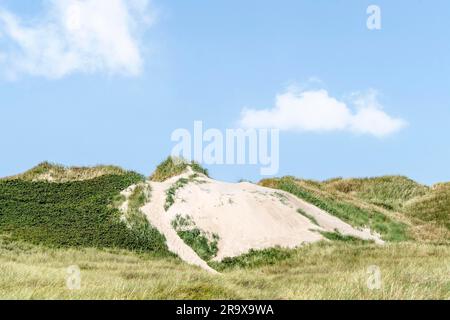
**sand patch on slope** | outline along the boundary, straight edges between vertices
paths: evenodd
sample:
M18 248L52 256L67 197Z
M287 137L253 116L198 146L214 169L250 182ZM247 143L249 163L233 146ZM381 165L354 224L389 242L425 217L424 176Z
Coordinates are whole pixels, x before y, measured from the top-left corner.
M227 183L214 180L200 174L194 174L191 169L185 173L162 182L150 182L152 189L151 201L144 206L141 210L147 217L150 223L160 231L166 238L169 249L185 261L191 264L197 265L209 271L214 272L178 235L172 225L172 221L178 216L189 217L196 227L208 234L214 234L218 236L218 251L214 260L219 261L226 257L234 257L246 253L252 249L262 249L276 247L292 248L308 243L319 241L325 239L320 232L333 232L338 231L344 235L349 235L367 240L372 240L379 244L383 243L379 236L371 233L369 229L359 230L322 210L283 191L276 190L249 183ZM165 207L167 196L166 191L182 178L190 180L176 191L173 203L166 211ZM298 208L314 219L311 219L297 212Z

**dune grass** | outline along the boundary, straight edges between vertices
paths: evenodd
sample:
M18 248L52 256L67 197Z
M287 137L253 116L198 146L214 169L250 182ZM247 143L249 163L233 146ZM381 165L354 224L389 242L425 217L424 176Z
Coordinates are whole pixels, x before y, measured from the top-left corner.
M337 230L333 231L335 232L319 232L327 239L332 241L336 241L351 242L356 243L375 242L372 240L366 240L352 236L348 235L345 235L341 233Z
M210 260L216 256L218 252L218 246L219 236L216 234L211 234L204 231L198 228L195 223L190 216L183 216L178 214L172 222L172 226L177 233L180 238L197 253L199 257L206 261Z
M318 226L320 225L318 223L314 216L311 215L307 213L303 210L299 208L298 210L297 208L297 212L299 213L308 219L314 224Z
M445 227L450 231L450 182L445 184L439 184L433 187L430 192L420 197L414 199L406 203L403 211L408 215L425 221L434 222Z
M403 207L405 202L414 198L425 195L429 191L429 187L420 184L406 177L400 176L384 176L380 177L368 178L355 179L357 178L347 179L340 179L340 178L328 180L321 183L321 187L326 190L334 190L348 194L367 202L383 207L390 210L401 210Z
M48 162L44 162L23 173L18 175L1 179L0 180L12 180L35 181L42 181L58 183L73 181L80 181L92 179L107 175L125 175L130 172L116 166L106 165L101 165L90 167L70 167Z
M193 161L189 162L183 159L171 157L169 157L158 165L156 169L150 177L150 180L158 182L162 182L172 177L182 174L186 170L189 165L194 172L200 173L208 176L208 171L199 164Z
M190 181L189 179L185 178L180 178L167 190L166 191L166 198L164 206L165 211L169 211L168 210L175 202L175 198L177 191L187 185Z
M294 250L290 250L281 258L268 252L267 257L251 264L251 254L246 258L248 263L223 267L220 275L215 276L172 257L156 258L147 254L139 254L124 250L102 250L90 248L78 249L74 248L66 249L50 248L14 242L1 238L0 246L0 299L7 299L450 299L450 247L429 244L401 243L378 246L370 244L338 243L317 243ZM67 267L77 265L81 271L81 290L69 290L66 285ZM371 291L366 284L369 276L368 269L372 265L379 266L381 273L381 289Z
M286 191L314 205L352 225L358 227L367 227L381 235L384 240L389 241L404 241L410 238L408 234L406 225L393 219L380 210L367 206L360 206L344 198L335 196L334 194L325 192L315 185L310 182L304 182L291 177L285 177L278 179L267 179L260 182L261 185Z
M450 185L444 184L428 189L402 177L390 177L371 179L336 179L323 182L300 180L290 177L261 181L262 185L287 191L323 209L355 226L367 226L380 233L385 240L394 241L382 246L333 233L324 235L330 240L303 246L293 250L274 248L250 252L239 257L225 259L221 262L208 262L222 274L215 276L183 262L168 251L164 239L148 222L138 209L151 198L151 191L139 174L104 167L89 171L42 164L19 178L0 180L0 299L450 299L450 246L445 237L438 236L439 241L426 243L410 241L409 228L417 227L397 220L397 209L410 218L431 222L426 227L434 225L449 227ZM187 169L168 159L155 172L155 181L162 181ZM81 289L69 290L66 284L68 266L77 265L81 271ZM125 224L119 220L121 213L116 208L126 199L117 193L136 182L137 186L129 197ZM381 272L381 289L370 290L367 285L370 266L377 266ZM194 171L208 174L202 167L190 164ZM186 234L193 239L199 239L201 234ZM437 229L432 227L426 232L434 234ZM205 243L193 243L192 246L204 246Z

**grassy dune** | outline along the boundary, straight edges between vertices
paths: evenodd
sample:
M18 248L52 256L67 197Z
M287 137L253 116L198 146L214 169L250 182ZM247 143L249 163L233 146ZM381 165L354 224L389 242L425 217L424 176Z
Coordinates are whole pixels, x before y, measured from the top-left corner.
M266 299L450 299L450 248L446 246L413 243L391 244L381 247L368 244L334 243L318 243L293 250L284 258L272 263L264 260L246 265L226 265L219 276L210 275L200 269L187 265L174 257L156 258L150 255L121 251L90 249L54 249L9 241L3 238L0 243L0 298L29 299ZM67 269L71 265L78 265L81 270L81 290L69 290L66 285ZM381 271L381 289L369 290L366 284L369 276L367 270L370 265L377 265Z
M425 195L429 191L429 187L420 184L406 177L400 176L385 176L381 177L356 179L334 179L322 182L323 189L330 191L337 191L352 195L357 198L372 204L377 205L392 210L401 210L405 202L414 198Z
M164 181L172 177L182 174L186 170L189 165L193 171L208 176L208 171L197 163L193 161L188 162L183 159L179 158L168 157L161 163L160 163L150 177L150 180L158 182Z
M120 218L121 214L112 204L120 191L142 180L140 175L133 173L127 173L120 175L105 175L92 179L80 181L72 181L63 183L35 182L20 180L12 180L0 181L0 234L9 234L13 239L55 247L81 247L118 248L150 252L163 255L169 254L165 243L165 239L156 229L151 227L142 214L131 215L133 225L144 227L129 228Z
M419 184L405 177L393 176L359 179L333 179L322 182L309 180L303 180L288 176L288 177L261 180L260 184L267 187L284 190L327 211L354 226L361 227L366 226L377 232L387 241L400 241L413 240L431 242L450 242L450 184L439 184L431 188Z
M409 239L406 224L397 221L383 210L374 206L362 205L343 196L327 192L321 189L320 186L290 177L283 177L285 178L264 180L260 183L264 186L280 189L288 192L318 207L356 227L368 227L382 236L383 240L390 241L403 241Z
M450 184L441 184L430 188L403 177L385 177L362 179L335 179L322 182L303 180L290 177L262 180L260 185L284 190L323 209L356 227L369 227L380 234L387 243L384 247L330 233L327 238L332 240L304 246L294 250L275 248L251 252L239 257L209 264L222 273L217 277L183 262L168 251L164 237L149 224L139 209L151 196L151 189L143 181L143 176L114 167L70 168L45 163L19 176L0 180L0 299L349 299L450 299ZM151 178L155 181L163 181L186 170L187 163L176 163L169 157L156 170ZM69 290L66 284L68 266L77 265L81 271L81 289ZM376 265L381 273L381 289L370 290L366 284L369 278L368 267ZM122 214L116 207L126 199L118 192L135 183L139 184L128 198L128 211ZM195 164L191 164L194 171L207 174L206 170Z
M406 202L404 210L410 216L421 219L425 221L434 222L445 227L450 231L450 182L445 184L439 184L433 187L429 192L422 196L418 197Z
M14 176L5 178L2 180L17 180L17 179L25 181L42 181L58 183L73 181L80 181L97 178L106 175L124 175L131 172L129 172L117 166L108 166L102 165L91 167L67 167L62 165L49 163L50 162L44 162L21 174Z

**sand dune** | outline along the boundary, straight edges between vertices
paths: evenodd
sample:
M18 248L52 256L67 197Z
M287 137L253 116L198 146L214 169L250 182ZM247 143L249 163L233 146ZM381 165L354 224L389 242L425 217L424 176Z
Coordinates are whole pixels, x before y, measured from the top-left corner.
M271 189L249 183L229 183L217 181L200 174L195 174L189 169L185 173L162 182L150 182L152 189L151 201L141 208L152 225L165 235L169 249L185 261L191 264L197 265L211 272L215 272L195 253L193 249L184 243L172 226L172 221L178 217L188 217L197 228L210 235L214 234L218 236L218 251L214 260L219 261L226 257L234 257L245 253L252 249L263 249L278 246L288 248L293 248L308 243L319 241L325 239L321 233L326 231L331 232L338 231L344 235L350 235L382 244L383 242L378 235L374 235L368 230L359 230L322 210L285 192ZM182 178L187 179L187 183L176 190L174 202L166 211L164 207L166 200L166 191ZM307 217L299 213L299 208L309 216Z

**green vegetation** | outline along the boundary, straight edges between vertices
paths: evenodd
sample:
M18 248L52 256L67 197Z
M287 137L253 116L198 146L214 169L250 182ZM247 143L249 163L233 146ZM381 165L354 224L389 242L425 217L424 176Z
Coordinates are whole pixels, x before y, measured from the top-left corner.
M53 247L76 247L121 248L164 255L168 254L164 237L147 223L145 229L139 228L131 228L120 220L120 211L112 205L120 200L119 192L129 186L142 181L142 175L129 172L121 175L104 175L94 179L61 183L33 182L21 180L12 180L0 181L0 234L7 234L14 240L21 240ZM133 223L133 225L145 226L141 220L142 223Z
M408 239L407 228L405 224L395 221L380 211L370 207L363 207L342 198L338 198L329 193L325 193L319 189L314 189L306 183L302 183L291 176L278 179L267 179L260 182L264 186L280 189L291 193L304 200L322 209L356 227L368 227L372 230L380 233L383 239L389 241L402 241Z
M219 237L216 233L211 235L201 230L195 226L195 224L189 216L185 217L181 215L177 215L175 219L172 221L172 225L175 230L181 239L188 245L197 253L199 257L206 261L210 260L216 256L218 251L218 245Z
M248 253L241 255L237 257L223 259L221 262L209 262L209 265L216 270L221 272L227 270L243 268L244 269L251 269L263 266L273 265L289 258L294 254L294 250L285 249L277 247L273 248L259 250L255 250L251 249Z
M444 226L450 231L450 182L445 184L438 184L431 189L429 193L405 203L404 211L407 215Z
M394 241L382 246L335 232L321 232L328 241L304 245L296 249L273 248L262 250L251 250L247 254L217 262L211 260L218 252L218 236L201 231L188 216L177 216L172 225L182 239L215 269L222 272L218 277L183 262L168 251L164 238L147 220L140 208L151 199L151 189L141 175L115 167L71 168L44 163L21 175L0 180L0 295L1 299L450 299L450 280L448 276L450 261L450 247L446 237L450 228L450 183L428 188L403 177L385 177L365 179L335 179L322 182L296 179L292 177L263 180L262 185L289 192L358 227L366 226L380 233L385 241ZM174 203L177 190L192 181L202 183L195 179L206 172L200 166L193 170L199 173L174 183L168 191L166 201L167 209ZM67 266L78 265L81 271L81 290L68 290L66 286ZM367 285L368 267L372 265L379 266L382 276L382 287L378 290L368 290ZM172 162L157 170L155 181L162 181L175 174L181 168ZM433 236L430 242L410 242L410 234L422 233ZM125 196L118 193L132 185L136 185L130 195ZM315 219L299 209L298 212L315 223ZM273 195L283 201L282 193Z
M166 211L174 204L175 200L175 196L177 191L182 188L189 183L189 179L183 178L181 178L171 186L166 192L166 199L164 207L165 211Z
M153 181L162 182L172 177L182 174L186 170L189 165L194 172L200 173L208 176L208 171L196 162L188 162L183 159L177 158L169 157L164 161L158 165L155 171L150 178Z
M195 180L198 178L198 174L194 173L187 178L181 178L176 181L167 191L166 189L166 199L164 207L165 211L169 211L167 210L174 204L177 191L187 185L188 183L193 182L201 184L206 182L199 180Z
M71 181L78 181L87 180L106 175L123 175L132 172L128 172L117 166L106 166L84 167L68 167L57 164L53 164L48 162L43 162L35 167L19 175L2 179L3 180L16 180L18 179L26 181L43 181L61 183Z
M312 216L307 213L303 210L299 208L297 211L299 213L307 218L314 224L318 226L319 226L319 225L316 219Z
M288 256L274 258L271 263L251 263L222 269L220 276L212 275L198 268L171 257L160 258L149 254L138 254L125 250L101 250L93 248L51 248L0 239L0 299L450 299L450 280L448 276L450 261L450 247L427 244L407 243L390 244L383 246L342 242L312 244L290 251ZM81 290L68 290L67 285L67 266L78 265L81 271ZM377 265L381 270L382 287L378 290L369 290L366 285L368 277L367 269L371 265Z
M338 241L349 242L358 243L373 242L375 241L369 240L364 240L353 236L341 234L338 230L335 230L335 232L319 232L327 239L333 241Z
M421 185L414 181L406 177L400 176L384 176L380 177L359 179L334 179L323 182L323 188L327 190L334 190L348 194L351 194L360 199L376 205L378 205L390 210L401 210L405 202L414 198L425 195L429 191L428 187Z
M145 243L152 244L155 252L164 254L165 255L169 254L165 243L165 239L163 235L161 235L159 231L151 225L145 216L140 210L141 207L150 200L151 194L151 189L150 185L142 181L141 183L137 184L130 196L126 200L128 205L127 210L122 217L122 220L126 225L141 242Z
M129 210L138 210L144 205L148 202L150 201L151 195L151 187L149 184L145 183L138 183L131 194L128 198L128 206Z

